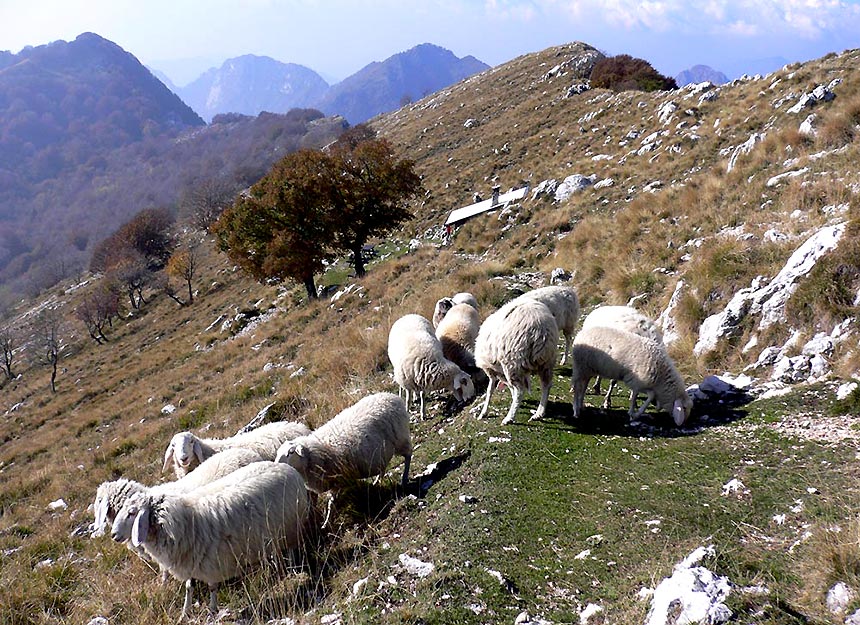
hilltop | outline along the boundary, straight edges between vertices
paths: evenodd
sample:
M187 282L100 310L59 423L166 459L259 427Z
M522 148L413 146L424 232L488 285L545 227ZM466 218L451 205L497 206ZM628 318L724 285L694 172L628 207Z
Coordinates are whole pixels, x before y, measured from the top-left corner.
M589 89L586 78L597 51L578 42L520 57L371 121L422 174L426 190L406 228L378 244L367 277L356 282L344 261L331 266L321 282L336 292L320 302L304 303L300 286L254 284L215 251L209 235L188 229L182 237L200 245L196 303L182 307L154 291L145 306L110 329L104 346L91 342L70 312L99 277L66 282L37 305L21 305L11 318L22 328L42 306L67 312L64 360L56 394L49 393L47 371L22 363L18 380L4 383L0 407L0 545L4 583L0 599L12 622L86 622L97 614L113 622L173 623L180 606L178 583L160 587L155 573L121 546L87 536L88 506L99 482L121 476L157 483L165 444L174 432L189 428L210 436L232 434L258 414L319 424L369 392L394 389L386 354L387 331L403 313L431 314L435 300L461 290L476 294L484 317L517 292L546 282L554 268L566 269L586 311L601 303L633 303L675 334L669 350L690 385L727 371L734 383L747 366L751 382L731 402L698 394L691 423L678 430L664 414L630 426L623 399L605 413L594 395L582 420L570 419L569 367L558 367L546 418L525 422L537 399L532 392L511 427L499 426L510 396L498 393L485 420L475 419L479 401L464 409L436 396L424 422L413 416L413 482L401 493L392 479L357 487L340 496L332 521L295 572L279 573L280 563L223 587L219 602L231 610L221 622L264 622L287 617L310 623L645 622L652 589L697 547L714 547L701 564L733 586L723 601L739 621L762 623L840 622L859 606L856 435L854 424L860 398L841 384L857 376L858 208L858 51L848 51L761 77L650 94ZM763 293L809 239L838 231L787 288L775 323L764 324ZM524 200L475 218L446 238L442 226L449 212L500 186L505 190L529 184ZM855 594L836 616L825 600L838 581Z

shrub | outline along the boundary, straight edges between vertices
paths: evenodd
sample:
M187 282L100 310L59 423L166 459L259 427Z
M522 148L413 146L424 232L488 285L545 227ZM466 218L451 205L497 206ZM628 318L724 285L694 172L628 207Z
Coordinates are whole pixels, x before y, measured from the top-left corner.
M632 90L649 91L678 89L674 78L662 75L653 68L650 63L642 59L623 54L602 59L595 64L591 74L591 86L595 88L605 88L620 91Z

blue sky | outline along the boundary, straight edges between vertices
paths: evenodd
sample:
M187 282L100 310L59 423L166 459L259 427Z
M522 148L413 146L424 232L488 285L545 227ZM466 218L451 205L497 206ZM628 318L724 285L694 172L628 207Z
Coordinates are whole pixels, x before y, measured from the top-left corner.
M732 76L773 69L785 62L801 61L860 45L860 0L507 0L0 0L0 48L18 52L22 47L75 38L81 32L92 31L118 44L149 66L161 70L181 86L210 67L219 65L227 58L253 53L308 66L333 83L367 65L424 42L446 47L459 56L472 55L493 66L520 55L572 41L585 41L610 54L626 53L649 60L659 71L672 75L695 64L707 64Z

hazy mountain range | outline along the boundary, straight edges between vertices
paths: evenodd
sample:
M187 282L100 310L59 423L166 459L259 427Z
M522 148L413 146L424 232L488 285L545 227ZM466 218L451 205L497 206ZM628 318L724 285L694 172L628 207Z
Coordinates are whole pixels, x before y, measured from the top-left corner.
M226 60L219 68L212 68L184 87L175 87L163 73L153 70L159 78L202 117L209 121L217 114L232 112L254 115L262 111L285 112L292 108L316 108L327 114L340 114L353 124L365 121L379 114L397 109L405 103L422 97L490 67L471 56L459 58L447 49L425 43L380 62L374 62L331 87L317 72L302 65L281 62L266 56L247 55Z

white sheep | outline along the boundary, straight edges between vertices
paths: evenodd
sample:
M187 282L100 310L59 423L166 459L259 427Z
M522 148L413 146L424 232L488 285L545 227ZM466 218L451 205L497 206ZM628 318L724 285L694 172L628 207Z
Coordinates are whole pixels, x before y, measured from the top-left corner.
M569 286L546 286L529 291L516 299L531 299L539 301L547 306L553 315L558 329L565 336L565 346L560 365L566 363L580 314L580 305L575 289Z
M654 321L630 306L599 306L587 315L582 324L583 329L591 327L610 327L634 333L651 339L662 345L664 337ZM611 380L603 404L603 409L609 409L611 405L611 396L616 384L616 380ZM599 375L595 382L593 392L600 394L600 379Z
M165 452L162 472L166 471L172 462L177 478L181 478L212 455L230 448L245 448L254 450L265 460L274 460L278 449L283 442L309 433L310 429L303 423L282 421L269 423L245 433L222 439L208 438L202 439L190 432L180 432L173 436Z
M484 404L479 419L487 413L491 395L499 381L504 381L510 386L512 397L511 407L501 424L512 423L523 393L530 388L530 376L537 373L541 382L541 400L531 419L541 418L545 412L553 376L553 370L557 357L558 328L554 317L549 308L537 300L519 298L510 302L488 317L481 326L476 343L475 354L476 364L490 377Z
M467 292L460 292L451 297L442 298L436 302L432 319L433 327L438 329L438 325L452 307L458 304L468 304L477 311L478 309L478 304L474 295Z
M478 308L478 304L477 300L474 295L468 292L460 292L451 297L454 304L467 304L473 307L477 312Z
M583 408L586 388L590 379L596 375L623 382L630 388L631 396L629 415L634 420L639 419L652 401L660 409L669 412L678 426L683 425L689 416L693 403L686 391L683 380L675 367L664 346L651 339L618 329L598 326L583 329L576 335L571 354L573 399L573 413L575 418L579 416ZM639 392L646 392L646 400L637 411L636 398Z
M197 579L207 583L210 591L209 609L212 614L217 613L217 588L220 582L236 576L247 567L280 550L299 547L309 518L310 500L304 480L295 469L286 464L264 461L246 466L223 478L189 493L171 494L136 493L129 498L114 520L111 536L120 541L129 535L134 546L143 548L150 557L175 578L185 582L185 596L181 618L186 618L192 602L192 580Z
M474 355L475 342L480 328L480 321L477 310L469 304L462 303L454 305L437 325L435 335L440 342L445 357L470 373L475 366Z
M408 411L402 399L391 393L377 393L368 396L342 411L308 435L287 442L278 450L277 460L291 465L306 479L309 489L321 493L357 479L383 475L394 454L404 457L404 468L401 482L403 486L407 485L412 453Z
M178 493L189 492L225 476L246 465L264 460L257 452L250 449L234 448L214 455L206 460L195 470L175 481L163 483L148 487L136 481L123 478L104 482L98 486L93 506L94 519L92 536L101 536L109 524L112 524L117 512L131 495L137 492L170 493Z
M388 339L388 355L394 370L394 377L400 388L406 392L407 406L410 402L410 394L420 397L420 417L425 418L424 393L435 390L451 389L455 398L459 401L468 401L475 393L474 383L469 375L453 362L445 358L441 344L435 335L431 323L425 318L416 314L409 314L400 318L392 325Z
M452 298L448 297L445 297L438 300L435 305L432 320L433 327L436 328L447 313L455 304Z

